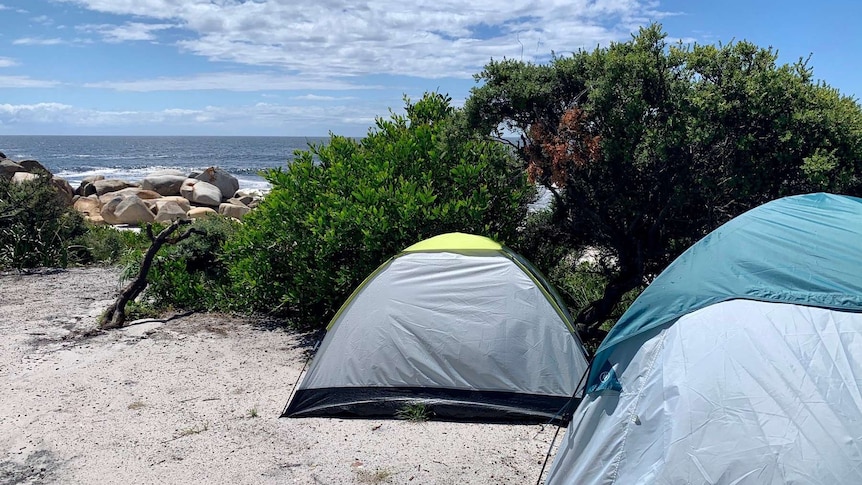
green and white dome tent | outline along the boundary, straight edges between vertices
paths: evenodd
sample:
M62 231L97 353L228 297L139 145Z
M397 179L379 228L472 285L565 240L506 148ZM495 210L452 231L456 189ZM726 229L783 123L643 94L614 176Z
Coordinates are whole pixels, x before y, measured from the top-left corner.
M405 404L425 403L437 419L474 421L546 421L559 418L558 413L569 402L587 368L586 353L573 328L571 317L554 289L539 272L515 253L489 238L452 232L414 244L379 267L358 287L334 317L308 371L282 415L289 417L333 416L352 417L392 416Z
M599 348L591 365L586 394L573 416L548 477L547 484L607 484L698 483L727 484L862 483L862 199L820 193L783 198L757 207L726 223L687 250L653 281L620 319Z

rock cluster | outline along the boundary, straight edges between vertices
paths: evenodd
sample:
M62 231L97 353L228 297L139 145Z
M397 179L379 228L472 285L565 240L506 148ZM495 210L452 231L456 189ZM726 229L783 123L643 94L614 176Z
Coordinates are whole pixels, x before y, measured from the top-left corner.
M36 178L41 171L48 174L61 197L94 224L125 224L138 225L153 222L171 222L178 219L190 219L219 214L237 219L241 219L261 202L262 194L255 190L239 190L238 179L218 167L210 167L202 172L189 175L176 170L164 170L151 173L139 183L96 176L86 178L74 190L65 179L53 176L36 160L13 161L7 158L0 151L0 176L18 182Z

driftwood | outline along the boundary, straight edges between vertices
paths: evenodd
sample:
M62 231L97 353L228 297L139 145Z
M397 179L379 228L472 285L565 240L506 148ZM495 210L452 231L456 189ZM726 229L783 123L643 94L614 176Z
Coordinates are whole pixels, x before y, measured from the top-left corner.
M126 316L125 307L128 302L134 300L145 288L147 284L147 276L157 253L164 244L175 244L195 234L206 236L205 232L190 227L180 235L174 238L169 237L181 226L191 223L191 220L177 220L161 231L158 235L154 236L151 224L146 226L147 234L152 242L144 255L138 275L122 290L113 304L109 306L100 319L101 328L107 329L118 328L124 325Z

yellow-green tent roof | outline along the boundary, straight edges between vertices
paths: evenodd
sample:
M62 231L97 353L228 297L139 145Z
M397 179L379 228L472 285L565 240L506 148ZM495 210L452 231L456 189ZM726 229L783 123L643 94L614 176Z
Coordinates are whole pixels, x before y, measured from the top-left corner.
M502 245L486 237L462 233L447 233L427 239L410 246L403 251L406 252L437 251L450 250L502 250Z

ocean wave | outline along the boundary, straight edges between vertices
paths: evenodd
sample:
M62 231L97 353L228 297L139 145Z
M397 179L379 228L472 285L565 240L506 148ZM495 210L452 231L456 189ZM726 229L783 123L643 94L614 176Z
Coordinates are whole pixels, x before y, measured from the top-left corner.
M241 188L266 188L270 186L260 174L268 169L289 166L297 149L307 149L308 142L325 142L328 138L290 137L144 137L126 136L104 137L68 136L0 136L0 149L15 159L37 159L53 173L67 179L74 185L86 177L98 175L137 182L153 171L165 169L177 169L187 174L214 166L220 167L239 179Z
M258 178L253 179L244 177L238 177L240 189L257 189L263 192L268 192L271 188L271 184L264 179Z
M52 157L58 160L74 160L78 159L91 160L97 160L104 161L109 163L112 162L132 160L161 159L175 158L171 155L159 154L137 155L125 155L103 154L98 155L90 154L62 154Z
M193 168L172 166L149 166L140 168L120 167L76 167L55 172L54 175L66 179L71 185L77 186L85 177L102 176L106 179L119 179L131 182L139 182L151 173L162 170L178 170L188 175L194 172L201 172L209 167L197 167ZM253 189L268 190L271 186L264 178L251 173L237 173L229 170L230 174L237 178L241 189Z

